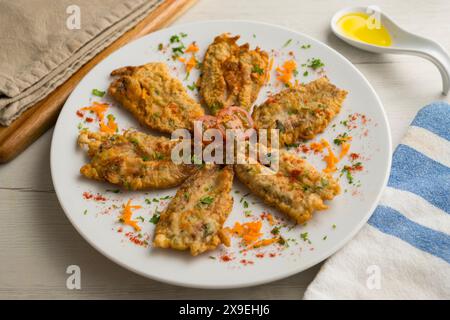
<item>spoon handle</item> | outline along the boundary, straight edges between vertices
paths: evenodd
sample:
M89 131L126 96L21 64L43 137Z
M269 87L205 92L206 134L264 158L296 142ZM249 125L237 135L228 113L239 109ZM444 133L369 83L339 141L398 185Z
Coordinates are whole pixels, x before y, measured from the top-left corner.
M410 45L406 45L403 51L426 59L432 62L438 69L441 75L442 79L443 86L442 93L447 96L450 88L450 56L443 47L436 42L432 40L428 39L415 35L409 34L415 38L413 39L409 39Z

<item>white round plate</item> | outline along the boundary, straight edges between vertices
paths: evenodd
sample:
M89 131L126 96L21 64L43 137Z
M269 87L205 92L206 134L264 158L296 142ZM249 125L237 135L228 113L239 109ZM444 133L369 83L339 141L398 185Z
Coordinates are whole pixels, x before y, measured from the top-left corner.
M320 262L334 253L353 237L368 219L375 208L388 177L390 165L391 141L388 123L381 103L374 90L362 74L344 57L326 45L303 34L277 26L257 22L237 21L211 21L176 26L153 33L129 44L112 54L88 73L69 97L62 110L54 130L51 151L51 172L57 196L65 213L78 232L96 249L115 262L143 276L177 285L204 288L232 288L256 285L278 280L302 271ZM324 71L332 83L349 92L341 111L324 133L314 139L328 138L337 154L341 148L331 142L339 133L348 132L352 135L351 152L359 154L364 170L355 173L350 185L345 174L339 178L343 192L329 203L329 209L317 213L306 225L296 226L286 219L282 224L281 233L290 246L276 244L242 253L239 249L239 240L234 237L231 249L221 246L216 250L192 258L187 252L151 248L154 224L149 221L155 212L164 208L169 200L151 201L175 194L176 189L142 192L110 192L117 187L84 178L79 173L80 167L87 162L86 153L75 145L80 127L88 127L92 130L98 130L98 123L84 123L76 114L77 110L96 101L105 101L112 104L108 113L114 114L121 130L132 127L145 131L132 116L107 97L101 98L92 95L93 88L106 91L111 80L109 73L118 67L143 64L153 61L165 61L171 68L172 74L182 80L186 86L194 84L199 72L194 70L187 79L182 62L170 60L171 50L177 43L168 48L170 36L177 34L186 46L195 40L200 50L196 55L200 59L215 36L225 32L241 36L239 43L249 42L252 48L258 46L275 58L270 84L261 90L256 104L263 102L267 97L268 92L276 92L282 89L276 77L275 68L294 56L298 66L297 80L308 83L321 75L307 66L313 58L320 58L325 64ZM237 221L247 221L259 219L262 212L270 212L278 222L284 218L282 214L263 204L253 195L243 196L249 191L235 179L233 189L234 207L225 225L231 226ZM142 209L135 211L134 218L139 220L142 229L141 238L129 239L136 235L129 229L118 222L122 206L128 199L133 199L133 205L142 205ZM299 152L321 169L325 165L319 155ZM104 195L106 201L97 201L83 197L84 192ZM265 237L269 237L272 226L264 220ZM338 168L351 164L347 158L339 163ZM158 50L160 42L165 46L165 50ZM349 131L347 127L353 124L357 126ZM148 241L138 245L133 242ZM341 176L339 170L334 177ZM195 97L195 92L187 90Z

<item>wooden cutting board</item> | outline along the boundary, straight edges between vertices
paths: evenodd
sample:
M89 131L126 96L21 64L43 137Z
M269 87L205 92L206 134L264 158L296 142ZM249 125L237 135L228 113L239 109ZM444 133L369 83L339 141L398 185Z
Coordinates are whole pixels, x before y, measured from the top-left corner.
M65 101L76 86L81 80L90 70L114 51L133 40L151 32L155 31L170 24L195 3L198 0L167 0L161 4L145 18L132 29L127 32L82 67L67 80L44 99L26 111L8 127L4 127L0 126L0 163L4 163L12 159L24 150L39 137L55 124L58 115Z

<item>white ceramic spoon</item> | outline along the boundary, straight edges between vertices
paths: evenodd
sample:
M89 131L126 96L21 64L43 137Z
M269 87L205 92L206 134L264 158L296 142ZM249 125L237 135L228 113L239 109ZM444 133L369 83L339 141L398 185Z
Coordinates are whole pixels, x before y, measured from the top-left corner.
M372 52L379 53L408 54L418 56L426 59L434 63L439 70L442 77L443 87L443 94L447 96L450 86L450 59L449 55L443 47L434 41L411 33L401 28L391 19L385 14L375 7L348 7L337 12L333 17L331 21L331 29L338 37L349 44L361 49ZM365 13L369 15L373 14L374 10L376 10L382 25L384 25L390 34L392 39L392 44L388 47L373 45L350 38L342 31L338 25L339 19L346 14L358 12Z

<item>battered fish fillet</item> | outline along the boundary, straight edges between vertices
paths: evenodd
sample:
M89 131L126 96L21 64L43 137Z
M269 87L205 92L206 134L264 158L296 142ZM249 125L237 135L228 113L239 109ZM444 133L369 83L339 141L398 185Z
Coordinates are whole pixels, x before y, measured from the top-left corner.
M195 256L208 250L214 250L222 241L225 245L229 245L229 240L222 232L223 225L225 221L232 209L233 203L233 199L230 193L234 174L231 166L221 167L217 165L207 164L194 175L185 181L169 204L166 210L160 215L160 219L156 227L155 239L153 243L155 247L166 248L171 248L179 250L190 250L191 255Z
M339 113L342 104L347 94L347 91L339 89L329 82L328 78L323 77L304 85L299 85L295 87L286 89L275 95L267 99L265 103L255 109L252 115L256 129L279 129L280 142L280 146L297 143L300 139L311 139L317 134L323 132L331 120Z
M300 224L305 222L311 219L313 212L317 210L322 210L328 208L323 201L333 199L340 191L340 187L337 181L331 175L320 172L305 160L286 151L279 150L279 170L276 172L265 166L259 163L253 164L238 164L234 165L235 172L238 178L253 192L264 200L264 202L286 214Z
M84 165L80 170L81 174L88 178L111 183L133 190L152 188L156 189L173 187L181 184L196 171L195 165L174 164L171 159L171 150L179 141L162 137L157 137L134 131L127 131L122 135L90 132L85 130L81 132L78 138L79 147L88 146L88 155L91 159L89 164Z
M140 123L147 126L152 129L166 133L170 133L176 129L183 128L191 130L193 127L192 121L204 115L204 111L198 103L192 98L187 93L181 82L177 79L170 76L167 66L163 63L156 62L136 67L126 67L115 70L110 75L121 77L112 82L109 88L109 94L136 117Z
M249 43L239 46L236 43L240 36L231 37L225 33L215 38L214 42L208 47L202 66L202 74L199 80L200 93L205 103L210 109L213 114L215 114L224 107L233 105L241 107L249 111L257 97L258 93L265 82L268 65L268 54L258 48L254 50L249 50Z

